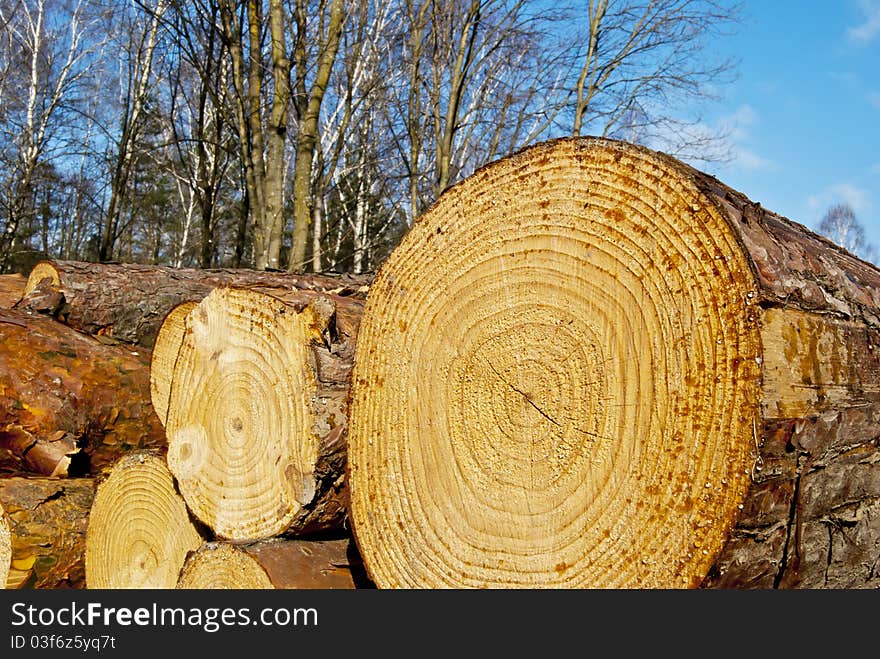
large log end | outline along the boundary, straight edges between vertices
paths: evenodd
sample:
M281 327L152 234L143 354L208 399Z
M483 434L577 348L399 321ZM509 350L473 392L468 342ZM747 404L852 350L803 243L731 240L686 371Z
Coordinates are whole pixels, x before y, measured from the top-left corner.
M585 139L547 142L485 167L447 192L425 213L383 265L372 285L361 323L351 389L349 468L352 526L369 573L379 587L696 587L715 562L740 512L756 458L761 349L754 273L724 212L678 161L646 149L607 140Z

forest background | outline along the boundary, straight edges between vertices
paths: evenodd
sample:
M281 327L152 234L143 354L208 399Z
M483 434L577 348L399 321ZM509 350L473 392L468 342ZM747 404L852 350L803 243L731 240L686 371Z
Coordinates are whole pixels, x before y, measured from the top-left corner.
M0 0L0 271L27 272L38 258L147 263L176 266L362 272L376 270L418 216L449 187L481 166L536 142L566 135L600 135L640 143L686 160L781 214L809 212L811 218L794 216L867 260L876 260L871 186L880 185L880 164L875 147L860 184L845 180L834 149L853 161L856 148L870 152L880 95L846 61L870 62L880 36L880 4L869 0L832 4L836 22L823 21L831 54L796 39L800 25L815 37L822 18L808 12L827 3L737 3L707 0L592 0L581 2L533 0L191 0ZM857 94L867 108L860 121L841 121L813 139L803 112L783 104L809 85L842 117L855 105L834 86ZM790 63L821 56L827 67L804 79ZM767 42L767 26L784 26L780 39ZM804 151L806 141L824 147L818 156ZM843 144L843 134L860 136L859 146ZM795 160L812 178L787 165L786 157Z

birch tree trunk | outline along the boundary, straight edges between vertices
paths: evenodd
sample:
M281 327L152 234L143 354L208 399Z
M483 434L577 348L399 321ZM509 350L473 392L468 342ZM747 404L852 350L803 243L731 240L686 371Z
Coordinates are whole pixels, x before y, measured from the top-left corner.
M306 3L302 0L297 1L298 45L295 51L297 73L296 106L298 111L297 142L293 182L294 208L294 224L288 270L292 272L302 272L307 266L305 256L314 204L312 197L312 170L318 138L318 123L321 106L338 50L345 18L345 8L342 0L330 0L326 31L321 37L318 53L317 71L311 87L306 92L306 76L308 64L306 57Z
M56 121L63 105L85 74L83 63L98 44L88 44L84 39L88 24L81 4L74 8L64 29L67 38L65 50L57 59L51 49L55 47L54 39L61 41L60 34L46 24L48 7L45 0L38 0L34 3L21 3L17 12L7 16L0 10L0 20L4 25L20 21L21 45L29 60L29 74L27 80L25 110L21 131L13 138L19 155L16 162L7 214L0 238L0 272L5 272L21 223L34 220L33 195L34 176L45 155L52 125Z
M143 51L129 56L135 57L134 70L130 79L127 97L124 101L124 108L121 120L120 135L116 146L115 161L110 183L110 197L105 215L98 256L100 261L107 261L113 259L113 252L120 233L119 229L123 207L131 174L135 152L145 121L144 108L148 94L153 71L153 60L157 45L159 25L168 6L167 0L159 0L150 13L150 21L143 38Z

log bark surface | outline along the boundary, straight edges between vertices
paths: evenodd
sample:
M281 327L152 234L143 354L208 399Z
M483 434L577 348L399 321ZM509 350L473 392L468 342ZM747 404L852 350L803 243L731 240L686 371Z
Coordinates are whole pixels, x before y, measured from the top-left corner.
M178 589L350 589L371 587L364 574L361 560L350 538L336 539L276 539L242 545L225 542L208 542L189 556L182 570Z
M90 478L64 479L40 477L0 477L0 506L5 509L9 525L11 554L5 588L37 588L42 589L85 588L84 558L85 540L89 513L94 496L95 480Z
M550 141L488 165L449 191L420 219L376 275L363 315L352 377L348 461L352 527L369 575L379 587L775 587L876 588L880 583L880 530L879 271L794 222L769 212L709 176L655 151L611 140L585 138Z
M149 355L121 347L104 345L93 337L82 334L50 318L11 309L0 311L0 373L4 374L0 383L0 469L60 476L98 473L127 451L139 448L163 448L166 444L164 430L150 403Z
M52 260L38 263L30 273L19 308L51 315L83 332L99 336L108 341L121 342L151 348L165 316L179 304L201 300L214 288L231 284L272 286L300 290L333 291L343 294L351 290L358 290L370 283L370 275L292 274L240 269L182 269L134 264L105 264Z
M13 274L0 275L0 309L7 309L16 305L22 297L27 280L23 275L17 273Z
M346 517L347 493L344 480L347 436L347 393L358 325L363 306L363 292L346 296L307 290L292 290L251 286L247 288L217 288L181 318L176 314L171 317L172 327L163 330L153 353L153 399L157 408L166 410L163 420L169 441L168 464L191 511L221 539L251 541L282 535L300 535L341 527Z
M137 451L119 459L99 485L91 510L84 555L87 587L91 589L132 589L137 588L174 589L188 553L197 549L205 539L191 519L184 501L178 492L163 456L147 451Z

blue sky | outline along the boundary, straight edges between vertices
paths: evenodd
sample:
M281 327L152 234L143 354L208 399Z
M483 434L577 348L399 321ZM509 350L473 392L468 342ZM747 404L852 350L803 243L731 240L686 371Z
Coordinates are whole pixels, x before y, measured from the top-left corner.
M724 97L705 118L711 125L728 127L733 141L734 159L724 164L696 165L768 209L814 229L831 203L848 202L865 228L868 241L880 249L880 43L880 0L838 0L822 2L815 0L749 0L745 3L746 21L736 34L718 43L718 49L739 59L738 80L720 90Z

